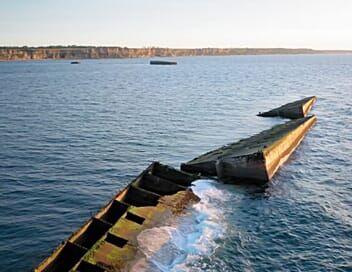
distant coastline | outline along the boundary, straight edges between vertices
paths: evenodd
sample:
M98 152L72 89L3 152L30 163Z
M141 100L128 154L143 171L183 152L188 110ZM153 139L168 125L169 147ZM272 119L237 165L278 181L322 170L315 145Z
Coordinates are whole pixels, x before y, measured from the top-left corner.
M117 47L112 47L78 46L58 46L36 47L0 47L0 61L27 60L61 59L92 59L115 58L128 58L151 57L166 57L189 56L214 56L237 55L263 55L286 54L351 54L352 50L317 50L302 48L298 49L280 48L203 48L185 49L165 48L153 47L139 48Z

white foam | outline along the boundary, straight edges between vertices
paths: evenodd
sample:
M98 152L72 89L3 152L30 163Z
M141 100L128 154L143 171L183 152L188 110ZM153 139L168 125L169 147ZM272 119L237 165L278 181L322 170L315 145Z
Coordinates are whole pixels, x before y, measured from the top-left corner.
M200 256L212 254L217 247L215 240L217 238L222 237L226 227L219 203L223 202L225 197L225 192L216 187L216 182L211 180L199 180L194 183L193 191L201 198L201 201L193 206L187 213L168 226L157 227L143 231L137 237L139 248L145 257L138 262L132 269L132 271L154 271L158 272L175 271L187 271L187 263Z

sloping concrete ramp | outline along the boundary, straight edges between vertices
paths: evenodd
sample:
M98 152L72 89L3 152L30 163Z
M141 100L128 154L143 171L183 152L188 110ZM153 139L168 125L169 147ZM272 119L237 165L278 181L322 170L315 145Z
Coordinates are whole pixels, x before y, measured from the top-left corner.
M193 173L199 173L206 176L218 176L219 178L233 182L242 181L247 181L266 182L270 180L279 168L296 148L303 139L308 130L316 123L316 116L311 116L303 118L292 120L286 123L275 126L249 138L241 140L238 142L230 144L209 152L181 165L181 170Z
M292 102L266 112L260 113L256 116L267 117L281 117L285 118L294 119L306 117L316 101L317 98L315 96L311 96L303 99Z
M124 189L118 193L109 203L64 242L46 259L33 271L40 272L66 272L71 271L88 272L93 271L98 272L129 271L129 266L135 260L138 249L137 236L141 231L162 223L169 218L180 213L189 205L200 200L189 187L193 180L197 179L197 176L182 172L162 164L154 162Z

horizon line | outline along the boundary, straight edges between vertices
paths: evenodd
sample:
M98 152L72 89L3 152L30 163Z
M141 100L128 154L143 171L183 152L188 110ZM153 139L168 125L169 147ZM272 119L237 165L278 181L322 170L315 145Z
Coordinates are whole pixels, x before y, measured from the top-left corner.
M324 51L352 51L352 49L321 49L305 47L247 47L249 46L243 47L212 47L208 46L202 47L179 47L157 46L136 46L114 45L82 45L70 44L64 45L56 44L58 45L52 44L47 45L0 45L0 49L13 48L95 48L99 47L106 48L118 48L141 49L146 49L150 48L150 49L154 48L165 49L218 49L276 49L297 50L301 50Z

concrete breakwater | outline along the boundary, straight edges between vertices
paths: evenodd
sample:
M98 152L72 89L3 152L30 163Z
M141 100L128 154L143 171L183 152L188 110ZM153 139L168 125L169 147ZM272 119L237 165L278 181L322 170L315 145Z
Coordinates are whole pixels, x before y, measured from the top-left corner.
M205 176L217 176L222 179L225 179L232 182L248 181L261 182L266 182L270 180L282 164L286 161L288 157L295 149L301 141L309 129L313 126L316 121L316 116L307 117L290 121L284 124L278 125L271 128L249 138L230 144L224 146L204 154L186 163L181 164L181 170L193 173L199 173Z
M258 116L265 117L280 117L294 119L306 117L308 113L311 109L316 101L316 97L315 96L311 96L306 98L289 103L286 104L279 107L266 112L260 113L259 112Z
M316 96L312 96L286 104L280 107L258 116L275 117L284 117L294 119L283 124L275 126L251 137L224 146L199 156L188 162L181 164L181 170L206 176L216 176L221 179L230 182L244 182L264 183L270 181L279 168L288 158L301 142L308 131L316 123L316 116L305 117L311 109L316 100Z
M137 249L137 236L144 230L162 224L165 220L182 212L190 204L200 200L190 189L191 182L199 177L181 172L158 162L154 162L124 189L117 194L111 201L61 245L45 260L34 270L38 272L91 271L128 271L136 257Z
M75 232L35 269L36 272L53 272L78 271L82 272L97 271L128 271L134 265L139 253L138 242L138 236L144 231L164 224L167 220L183 213L191 205L198 202L200 198L191 190L192 182L200 178L200 175L213 177L217 176L220 180L233 182L244 181L248 183L269 181L303 139L307 132L316 122L315 115L307 117L295 119L269 129L251 137L209 152L181 165L181 171L159 163L155 161L125 188L117 194L107 205ZM312 108L309 106L307 111Z
M150 63L150 65L175 65L178 63L174 61L169 61L157 60L151 60Z

